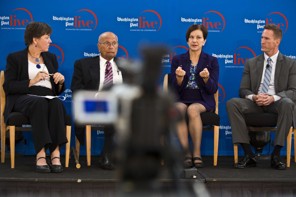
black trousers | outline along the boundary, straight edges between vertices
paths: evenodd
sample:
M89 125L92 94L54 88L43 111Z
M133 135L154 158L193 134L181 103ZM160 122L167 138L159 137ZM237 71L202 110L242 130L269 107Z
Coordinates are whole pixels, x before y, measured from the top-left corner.
M47 99L42 97L27 95L21 95L17 100L12 111L21 112L29 118L32 128L32 134L34 147L37 154L42 148L49 148L50 152L53 152L57 146L60 146L68 142L67 141L65 127L65 119L66 111L62 102L62 101L57 98L51 99ZM51 91L50 89L42 88L46 91ZM45 92L40 94L46 94Z
M102 155L107 154L112 154L112 153L114 150L114 142L115 128L112 126L101 126L100 129L102 129L104 132L104 142L102 151ZM85 145L85 125L77 125L79 124L75 125L75 134L77 138L81 145ZM97 129L97 126L93 126L96 127Z

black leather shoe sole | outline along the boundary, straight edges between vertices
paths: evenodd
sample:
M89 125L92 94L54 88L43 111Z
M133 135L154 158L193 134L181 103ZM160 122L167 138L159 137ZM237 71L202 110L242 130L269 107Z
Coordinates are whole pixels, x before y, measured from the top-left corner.
M49 166L47 165L37 166L36 164L36 172L41 173L47 173L51 172L51 170Z
M63 166L61 165L50 165L50 169L52 173L59 173L63 172Z
M243 160L239 161L238 163L233 166L238 169L243 169L247 167L256 167L257 163L255 157L251 158L251 157L247 155L247 156L244 157Z
M104 154L103 157L102 155L99 161L99 167L105 170L114 170L115 168L115 166L111 160L111 157L109 156L106 155L108 154Z
M115 168L114 164L110 163L106 163L104 164L99 164L100 168L104 169L105 170L115 170Z
M286 165L282 162L276 162L278 163L274 162L271 162L271 167L277 170L286 170Z
M183 167L186 169L194 167L193 166L192 157L186 156L184 159L183 163Z
M249 167L256 167L256 163L255 163L244 165L238 163L233 166L238 169L243 169Z

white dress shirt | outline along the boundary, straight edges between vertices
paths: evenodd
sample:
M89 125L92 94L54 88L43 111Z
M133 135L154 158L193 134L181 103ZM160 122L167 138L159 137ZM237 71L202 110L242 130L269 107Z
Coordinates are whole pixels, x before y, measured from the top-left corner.
M113 57L109 62L111 63L113 75L113 84L121 84L123 81L122 74L115 62ZM108 61L101 56L100 57L100 80L99 91L100 91L103 89L105 76L106 62Z
M272 68L271 75L271 77L269 85L267 94L270 95L272 95L274 97L274 101L280 100L281 97L280 97L275 94L274 81L275 72L276 68L276 64L279 52L279 50L276 54L270 57L268 56L264 53L264 65L263 69L261 82L260 86L261 86L264 80L264 74L266 69L267 61L268 58L271 58L271 64L270 62ZM245 97L249 99L252 100L253 100L253 95L255 94L252 94Z

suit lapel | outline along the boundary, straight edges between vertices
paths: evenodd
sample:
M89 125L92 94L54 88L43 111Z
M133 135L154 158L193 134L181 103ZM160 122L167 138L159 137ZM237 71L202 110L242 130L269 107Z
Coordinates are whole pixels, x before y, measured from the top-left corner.
M29 79L28 66L28 54L27 56L28 52L27 49L23 50L22 55L21 62L22 60L22 65L25 65L20 67L21 71L22 72L20 72L22 76L21 75L21 79Z
M206 64L207 58L206 60L206 56L202 51L198 62L198 67L196 67L200 69L198 71L197 69L197 73L198 75L200 71L201 72L203 69L208 67L209 65Z
M264 63L264 55L262 55L258 58L258 62L257 60L253 73L254 71L254 75L252 76L255 76L256 84L257 87L256 88L257 91L259 91L259 88L261 83L263 71Z
M280 74L283 67L282 63L283 55L282 57L281 53L279 53L276 64L276 66L274 78L274 84L275 92L277 92L277 89L279 82L278 80L280 79Z
M54 73L55 71L55 70L52 64L53 61L50 61L48 55L45 55L45 53L41 53L41 55L44 61L44 63L48 70L48 73Z
M91 79L94 83L97 83L92 85L94 85L98 88L99 88L100 80L100 60L99 56L96 56L98 57L92 58L92 60L88 67L90 67L85 69L88 69L89 73L89 75Z

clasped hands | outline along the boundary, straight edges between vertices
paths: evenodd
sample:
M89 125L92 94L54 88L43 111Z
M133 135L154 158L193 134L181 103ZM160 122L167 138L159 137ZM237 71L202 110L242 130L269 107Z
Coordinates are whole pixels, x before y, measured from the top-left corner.
M53 77L55 85L56 84L63 84L65 80L64 76L61 73L57 72L53 74L50 74L46 72L42 71L40 71L40 73L39 71L34 79L36 82L36 83L43 80L50 78L48 77Z
M180 66L176 69L175 73L177 77L184 77L186 73L187 72L183 70L181 66ZM210 74L207 68L205 68L199 73L200 77L202 77L203 79L207 79L209 78L209 74Z
M274 102L274 97L265 93L259 93L258 95L254 95L253 97L253 101L259 106L267 106Z

